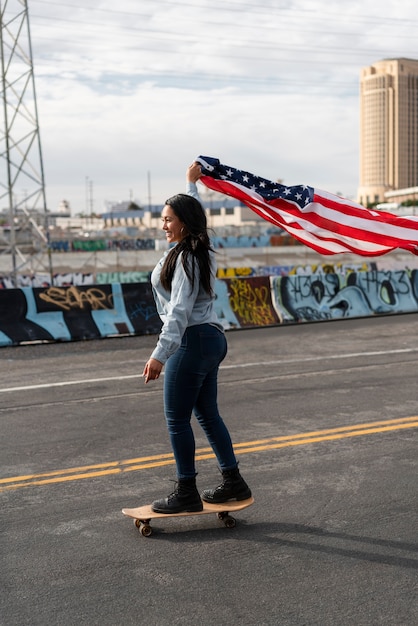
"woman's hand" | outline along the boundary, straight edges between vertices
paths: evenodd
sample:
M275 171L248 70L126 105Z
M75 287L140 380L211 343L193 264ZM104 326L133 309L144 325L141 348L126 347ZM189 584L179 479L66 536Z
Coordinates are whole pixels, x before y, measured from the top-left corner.
M145 365L142 376L143 376L145 380L145 384L149 382L150 380L154 380L158 379L163 368L163 364L159 361L153 358L150 358Z
M187 181L192 183L196 183L202 175L201 169L201 165L197 162L194 162L189 166L187 170L186 177Z

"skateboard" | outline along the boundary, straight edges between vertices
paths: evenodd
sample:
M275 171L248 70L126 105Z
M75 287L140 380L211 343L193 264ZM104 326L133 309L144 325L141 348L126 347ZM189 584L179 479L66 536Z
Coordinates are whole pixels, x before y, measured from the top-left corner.
M134 524L142 536L148 537L152 534L153 530L150 523L152 519L161 518L183 517L208 514L213 513L228 528L234 528L236 525L236 519L230 513L242 510L250 506L254 503L254 497L240 501L231 501L219 504L214 504L203 502L203 511L172 513L167 514L154 512L151 507L151 504L135 508L126 508L122 509L122 513L126 516L134 519Z

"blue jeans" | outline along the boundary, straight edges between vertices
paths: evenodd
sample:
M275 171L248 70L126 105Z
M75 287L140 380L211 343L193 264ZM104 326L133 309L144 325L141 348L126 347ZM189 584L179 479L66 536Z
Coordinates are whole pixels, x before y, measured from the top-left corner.
M164 380L164 409L168 430L177 468L177 478L191 478L196 476L195 461L195 439L191 424L191 417L193 411L217 458L221 470L233 469L238 466L229 432L218 411L217 398L217 378L219 366L227 352L226 338L220 330L208 324L187 327L180 348L166 361Z

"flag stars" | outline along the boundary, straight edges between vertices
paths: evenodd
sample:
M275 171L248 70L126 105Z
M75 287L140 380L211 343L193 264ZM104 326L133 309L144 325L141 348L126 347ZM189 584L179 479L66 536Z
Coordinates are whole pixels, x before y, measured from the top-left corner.
M255 192L268 201L280 200L281 199L295 204L302 208L306 207L313 199L313 189L307 185L291 186L284 186L277 182L270 181L264 178L245 171L221 164L217 160L206 157L205 160L209 163L214 162L214 170L210 175L215 179L222 180L233 185L239 184L251 191L254 195Z

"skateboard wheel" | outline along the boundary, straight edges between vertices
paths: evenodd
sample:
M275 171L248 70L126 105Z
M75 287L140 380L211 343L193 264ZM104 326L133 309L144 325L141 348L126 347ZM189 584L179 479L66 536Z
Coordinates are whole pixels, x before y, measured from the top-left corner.
M140 522L139 531L143 537L149 537L152 533L152 529L150 525L149 524L145 524L141 523Z
M141 522L139 519L134 519L134 526L138 529L140 528Z
M225 527L230 528L234 528L236 525L236 521L234 517L230 516L226 516L223 520Z

